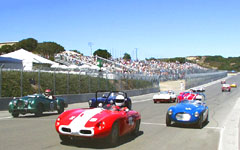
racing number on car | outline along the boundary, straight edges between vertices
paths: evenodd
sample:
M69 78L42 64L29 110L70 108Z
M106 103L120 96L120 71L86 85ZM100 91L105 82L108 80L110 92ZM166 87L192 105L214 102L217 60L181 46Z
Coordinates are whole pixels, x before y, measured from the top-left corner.
M134 118L130 116L128 119L128 123L129 125L133 125L134 124L133 119Z

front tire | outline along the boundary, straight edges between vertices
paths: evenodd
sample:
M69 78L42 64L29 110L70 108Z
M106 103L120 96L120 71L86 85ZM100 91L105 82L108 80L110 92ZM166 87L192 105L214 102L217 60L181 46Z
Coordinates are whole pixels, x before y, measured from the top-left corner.
M64 112L64 104L62 103L61 102L60 107L57 111L58 111L58 114L62 114L60 113Z
M110 134L108 138L108 140L111 146L113 146L117 145L119 137L119 126L118 122L116 122L112 125L112 129Z
M166 126L171 126L171 121L168 114L166 114Z
M139 119L140 120L136 120L136 124L135 128L132 133L134 136L138 136L137 135L139 131L140 125L141 120Z
M68 143L72 140L71 139L69 136L63 135L59 135L60 138L63 143Z
M19 113L12 113L12 116L15 118L19 116Z
M202 129L203 125L203 116L201 115L197 124L197 128Z
M43 108L42 104L38 104L37 107L37 111L35 112L35 116L40 117L43 115Z

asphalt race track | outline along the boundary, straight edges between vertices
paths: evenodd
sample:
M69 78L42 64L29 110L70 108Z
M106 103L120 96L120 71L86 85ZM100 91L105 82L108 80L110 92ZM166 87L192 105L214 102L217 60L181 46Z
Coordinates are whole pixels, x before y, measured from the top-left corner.
M165 119L167 108L175 103L162 103L154 104L152 100L153 93L151 94L140 96L132 97L133 102L133 109L139 111L142 116L140 131L137 137L125 136L120 139L117 147L110 147L101 141L82 141L70 143L66 145L62 144L55 129L54 124L58 114L54 113L44 113L44 116L37 118L32 115L21 116L18 118L12 118L10 114L6 111L0 111L0 150L61 150L84 149L103 149L150 150L177 150L214 150L221 149L222 142L226 142L222 137L224 128L226 128L226 123L233 107L240 96L240 87L232 89L231 93L227 92L222 93L220 81L207 87L205 93L207 98L206 102L209 108L209 123L204 126L203 129L198 129L193 126L184 126L174 125L171 127L166 127L165 123ZM227 79L227 83L235 82L240 86L240 77L238 74L237 76L233 76ZM68 109L83 107L88 107L87 103L71 104ZM236 116L237 123L239 118Z

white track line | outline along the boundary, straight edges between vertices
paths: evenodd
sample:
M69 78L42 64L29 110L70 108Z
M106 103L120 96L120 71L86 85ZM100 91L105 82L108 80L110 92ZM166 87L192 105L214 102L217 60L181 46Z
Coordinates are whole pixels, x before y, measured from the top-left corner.
M153 123L141 122L141 124L150 125L165 126L166 126L166 124L160 123Z
M5 119L9 119L14 117L10 116L8 117L4 117L0 118L0 120Z
M232 110L229 114L225 122L223 130L221 130L219 142L219 145L218 150L227 150L229 149L234 150L238 150L239 148L238 142L239 136L239 120L240 116L239 112L240 108L240 98L238 98Z

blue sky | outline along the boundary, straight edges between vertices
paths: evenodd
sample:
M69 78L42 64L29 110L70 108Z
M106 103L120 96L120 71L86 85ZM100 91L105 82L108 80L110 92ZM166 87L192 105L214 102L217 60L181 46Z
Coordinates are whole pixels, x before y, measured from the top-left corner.
M0 27L0 42L17 41L32 37L39 41L37 42L51 41L55 42L63 46L66 50L77 49L85 55L90 55L91 51L88 43L93 42L92 50L107 49L115 57L123 56L123 53L128 52L134 60L136 57L136 47L138 51L137 55L139 59L143 59L152 57L159 58L165 58L204 55L221 55L225 57L236 57L240 56L240 0L140 0L1 0L0 11L0 16L1 20Z

